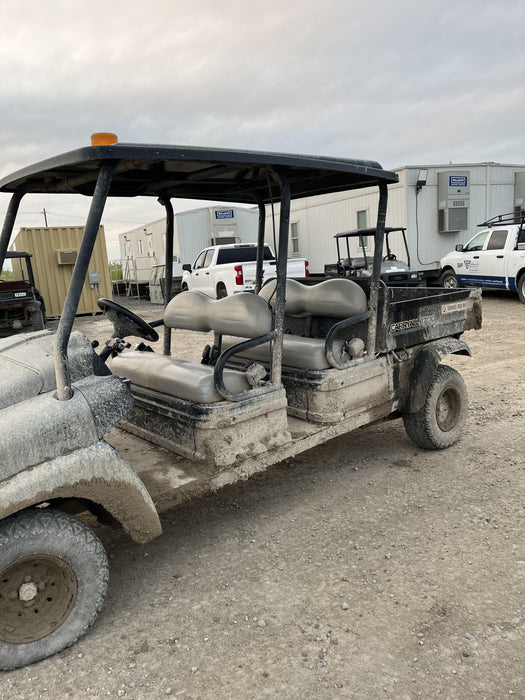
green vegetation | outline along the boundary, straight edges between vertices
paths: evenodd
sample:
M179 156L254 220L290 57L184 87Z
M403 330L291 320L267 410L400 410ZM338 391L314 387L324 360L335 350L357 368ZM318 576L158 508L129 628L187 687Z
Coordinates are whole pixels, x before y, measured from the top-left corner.
M119 281L123 280L122 264L120 263L112 262L109 264L110 276L111 281Z

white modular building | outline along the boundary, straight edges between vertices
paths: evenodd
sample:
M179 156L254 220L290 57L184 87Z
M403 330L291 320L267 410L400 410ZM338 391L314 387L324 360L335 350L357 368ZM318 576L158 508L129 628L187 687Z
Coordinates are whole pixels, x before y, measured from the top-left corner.
M257 209L225 206L212 206L178 213L174 217L174 276L182 275L182 264L193 262L200 250L210 245L239 242L256 242L259 216ZM166 218L145 224L119 235L120 254L124 281L140 284L149 282L152 267L164 264L166 240Z
M425 270L429 281L437 279L440 260L459 243L465 243L476 231L478 225L494 216L525 208L525 166L491 163L474 164L422 165L404 166L393 170L399 175L399 182L388 187L388 209L386 226L405 227L411 267L418 270ZM325 264L337 262L337 251L334 235L350 230L374 227L378 200L377 189L366 188L348 193L341 193L291 201L289 256L307 257L311 273L323 273ZM273 227L271 210L268 206L265 238L271 244ZM399 258L403 259L402 239L392 237L391 248ZM275 226L278 227L278 206L275 210ZM371 244L371 239L366 239L366 245ZM354 239L354 245L358 246L358 239ZM352 254L357 255L358 251L353 249Z

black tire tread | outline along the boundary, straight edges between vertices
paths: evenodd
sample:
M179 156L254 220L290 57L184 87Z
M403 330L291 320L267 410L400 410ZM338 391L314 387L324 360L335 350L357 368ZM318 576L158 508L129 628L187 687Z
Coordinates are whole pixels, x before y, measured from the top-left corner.
M404 426L408 435L419 447L429 450L445 449L456 443L460 436L465 422L468 408L468 398L464 380L456 370L446 365L440 365L437 369L433 380L428 392L424 406L417 413L403 413ZM460 395L461 405L461 412L456 426L448 432L441 431L435 420L435 401L446 384L454 386Z
M0 641L0 670L10 670L43 659L72 645L89 630L96 620L105 599L109 577L109 567L107 557L102 543L87 525L70 515L52 508L34 508L17 513L0 523L0 567L2 567L2 550L16 542L24 543L34 540L36 544L40 538L41 542L51 539L59 542L65 551L81 552L83 560L88 561L92 572L88 583L94 583L95 587L91 593L91 614L78 624L72 637L58 649L46 641L63 628L66 624L47 637L26 645L10 645ZM27 647L27 654L23 653L22 647ZM85 582L80 581L78 585L85 586ZM10 651L9 647L19 647L14 649Z

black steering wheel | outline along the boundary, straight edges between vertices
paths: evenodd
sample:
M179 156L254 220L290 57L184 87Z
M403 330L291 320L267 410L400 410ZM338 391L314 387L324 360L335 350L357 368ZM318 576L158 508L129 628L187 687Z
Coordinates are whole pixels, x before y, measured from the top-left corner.
M393 261L397 259L395 254L391 253L388 253L383 259L383 261Z
M113 324L113 337L120 338L124 338L128 336L135 336L140 337L151 342L155 342L159 339L159 335L153 327L137 315L125 307L113 301L106 298L100 297L97 301L98 306L105 314Z

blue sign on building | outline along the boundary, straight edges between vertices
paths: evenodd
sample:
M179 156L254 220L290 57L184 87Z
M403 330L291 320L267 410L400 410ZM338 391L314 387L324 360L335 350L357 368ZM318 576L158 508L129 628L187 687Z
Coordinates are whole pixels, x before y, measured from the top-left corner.
M449 177L449 187L467 187L467 176L453 175Z
M220 210L215 210L215 218L219 220L226 219L233 219L234 217L234 210L232 209L222 209Z

